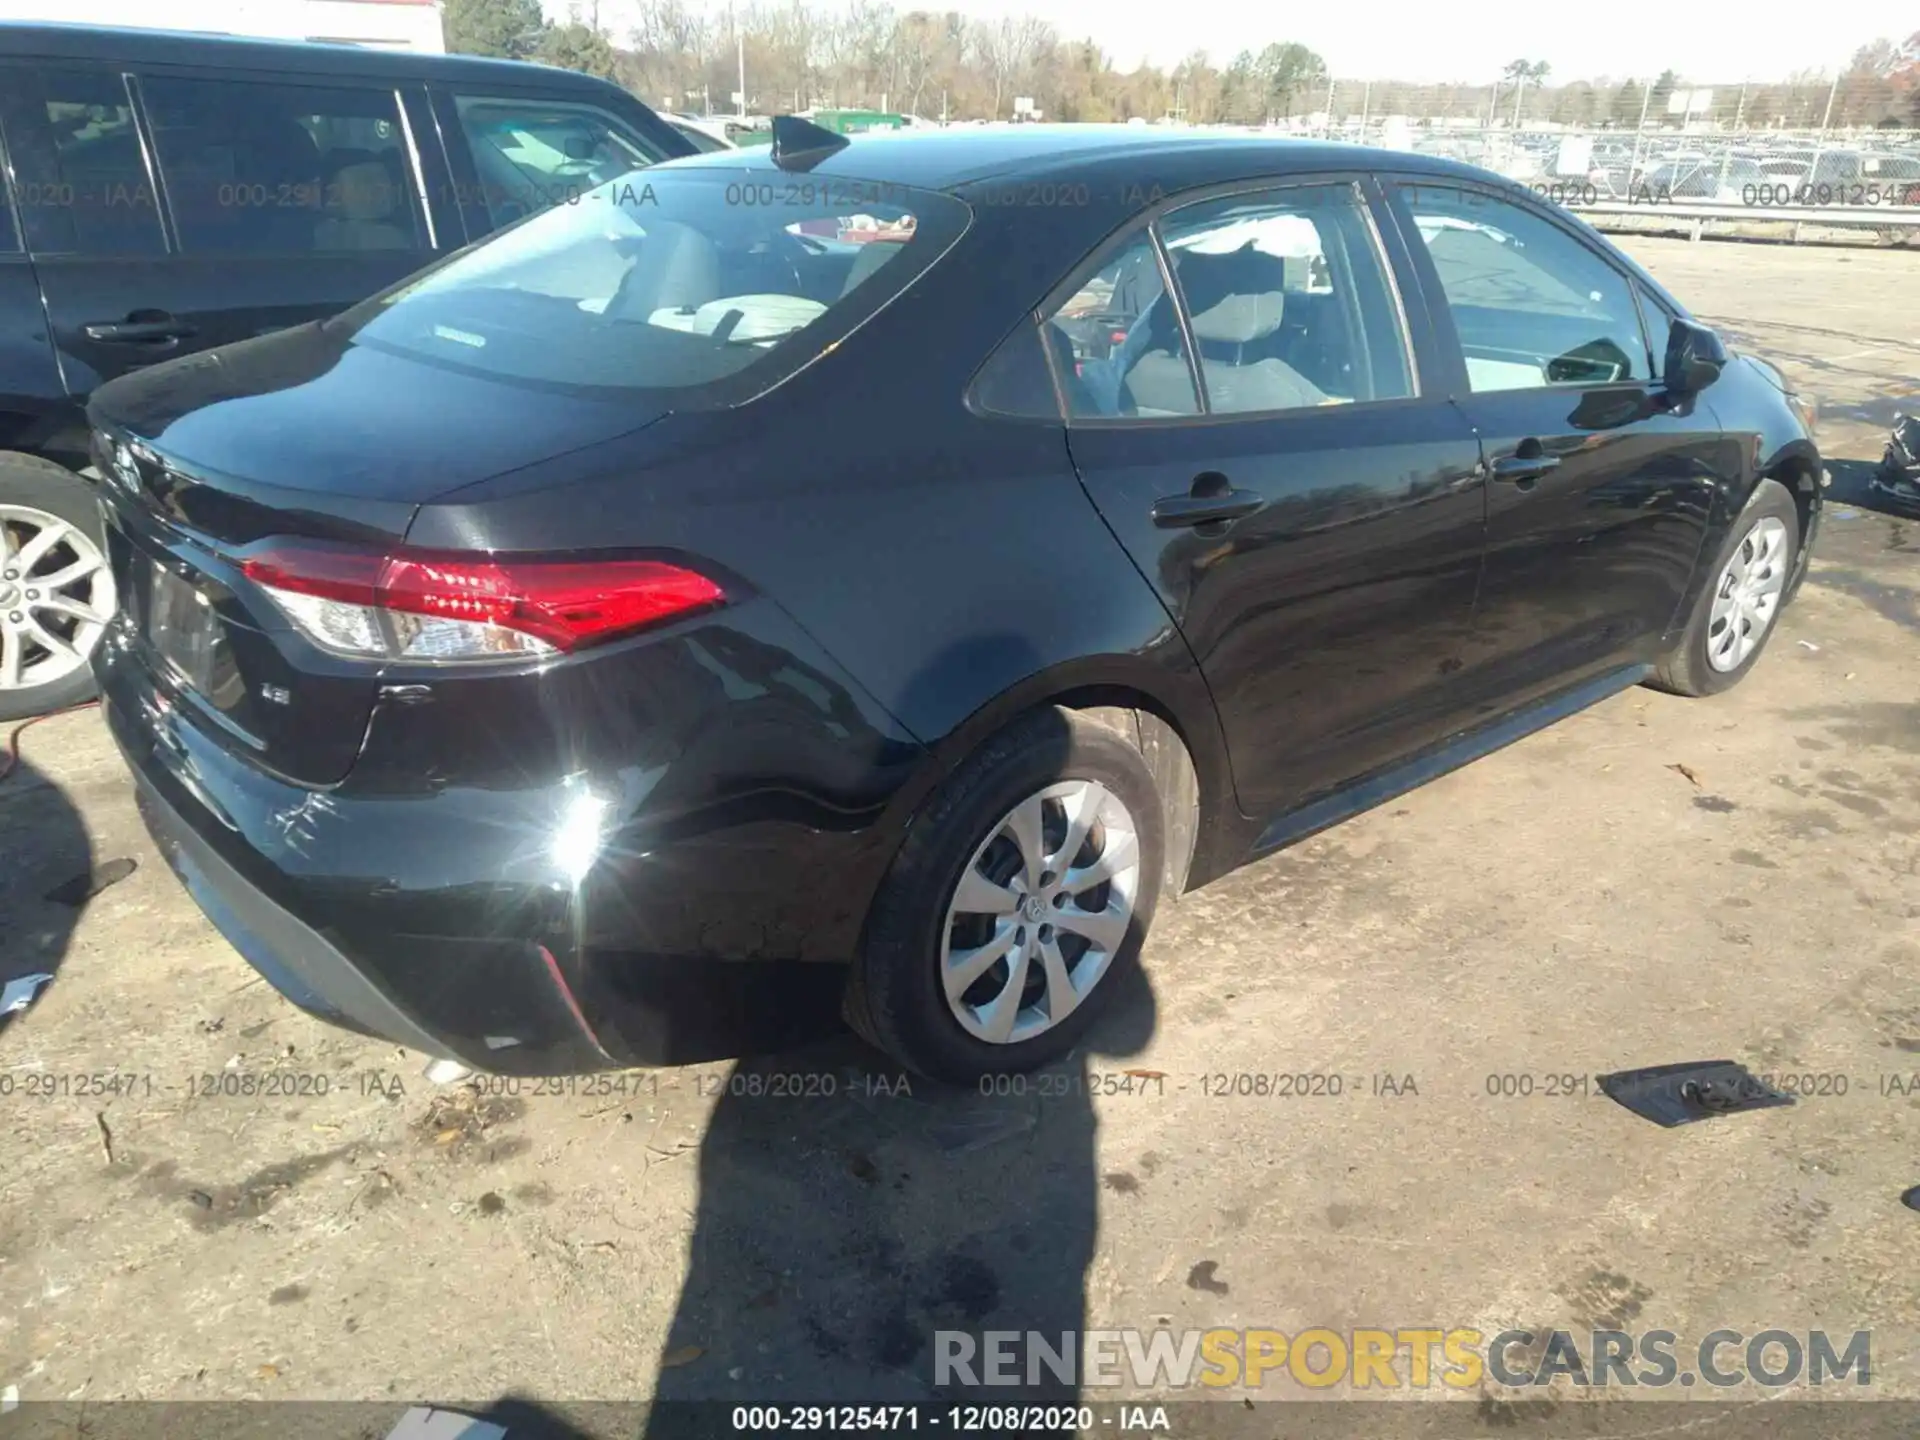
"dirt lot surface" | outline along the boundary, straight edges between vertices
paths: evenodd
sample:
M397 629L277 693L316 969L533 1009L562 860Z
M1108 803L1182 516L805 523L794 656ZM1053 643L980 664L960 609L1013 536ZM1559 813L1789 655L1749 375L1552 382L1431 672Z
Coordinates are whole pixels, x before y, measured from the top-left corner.
M1809 583L1752 678L1725 698L1697 703L1638 689L1196 894L1160 918L1138 991L1079 1061L1007 1096L895 1089L888 1066L848 1037L741 1066L635 1073L559 1095L425 1083L419 1057L313 1023L275 996L205 922L150 846L98 716L63 716L26 733L22 769L0 787L0 973L57 976L0 1035L0 1381L27 1399L360 1399L912 1398L926 1393L934 1328L1204 1327L1670 1328L1686 1348L1713 1330L1872 1331L1874 1394L1920 1398L1920 1215L1900 1204L1920 1162L1920 525L1865 508L1864 476L1899 402L1920 403L1920 255L1630 239L1659 277L1818 396L1837 500ZM1725 1057L1807 1092L1797 1104L1662 1130L1568 1076ZM44 895L122 856L139 868L77 907ZM133 1076L119 1095L76 1095L58 1076ZM754 1094L798 1072L832 1097ZM1313 1393L1276 1376L1272 1395Z

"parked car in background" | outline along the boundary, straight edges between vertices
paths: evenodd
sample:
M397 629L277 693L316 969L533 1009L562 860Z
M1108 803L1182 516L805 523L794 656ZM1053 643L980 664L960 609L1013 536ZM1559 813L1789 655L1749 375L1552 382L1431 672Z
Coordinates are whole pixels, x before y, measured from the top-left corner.
M729 121L673 113L663 113L661 118L693 146L696 151L703 153L736 148L736 143L729 133Z
M1790 185L1797 191L1803 187L1826 187L1827 194L1812 196L1820 203L1849 203L1854 197L1855 188L1869 185L1870 158L1852 150L1802 146L1773 152L1757 157L1756 162L1764 179L1778 186L1783 183Z
M1765 182L1766 176L1754 159L1722 155L1700 155L1673 159L1649 167L1633 188L1636 194L1650 193L1679 200L1698 200L1731 204L1755 204L1753 187Z
M158 362L327 317L503 225L586 192L636 166L691 153L693 145L617 86L560 69L471 58L84 26L0 24L0 261L0 598L0 721L82 701L94 690L86 658L121 596L102 558L83 407L98 384Z
M851 139L777 120L773 149L691 157L530 221L334 319L114 382L92 401L114 581L136 601L95 654L107 718L160 848L234 947L298 1005L421 1051L494 1071L545 1073L690 1059L715 1017L780 1006L791 965L842 964L852 1023L907 1068L957 1081L1039 1065L1074 1048L1138 951L1159 903L1638 682L1708 696L1751 671L1804 572L1822 509L1810 409L1765 362L1732 354L1643 269L1566 211L1484 171L1396 151L1112 126L1018 126Z
M1873 202L1900 205L1920 205L1920 156L1876 153L1862 156L1859 181L1880 198Z

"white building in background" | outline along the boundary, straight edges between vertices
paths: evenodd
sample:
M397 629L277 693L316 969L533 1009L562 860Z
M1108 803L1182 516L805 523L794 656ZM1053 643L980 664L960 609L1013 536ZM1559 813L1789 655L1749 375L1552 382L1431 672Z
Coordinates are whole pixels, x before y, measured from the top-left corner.
M227 33L283 40L306 40L357 44L369 47L439 53L446 50L437 0L0 0L0 20L35 20Z

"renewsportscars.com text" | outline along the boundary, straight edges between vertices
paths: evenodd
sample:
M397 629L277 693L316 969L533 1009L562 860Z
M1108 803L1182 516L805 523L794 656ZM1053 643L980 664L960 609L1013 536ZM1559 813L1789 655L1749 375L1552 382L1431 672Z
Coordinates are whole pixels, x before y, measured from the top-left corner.
M1484 1380L1511 1387L1545 1386L1558 1381L1593 1387L1785 1386L1871 1383L1871 1331L1854 1331L1839 1343L1825 1332L1714 1330L1690 1346L1670 1330L1506 1330L1489 1336L1472 1328L1356 1328L1345 1332L1316 1326L1290 1334L1272 1329L1151 1330L1123 1329L1047 1334L1031 1331L935 1332L934 1384L990 1387L1053 1384L1152 1391L1195 1387L1260 1389L1271 1384L1326 1389L1344 1385L1356 1390L1476 1389Z

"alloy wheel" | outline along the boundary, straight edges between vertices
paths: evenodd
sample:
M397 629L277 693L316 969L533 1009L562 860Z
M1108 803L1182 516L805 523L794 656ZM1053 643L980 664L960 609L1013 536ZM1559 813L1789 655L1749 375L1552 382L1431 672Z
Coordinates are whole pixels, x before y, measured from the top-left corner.
M1791 547L1785 523L1772 515L1757 519L1738 545L1716 584L1706 639L1707 658L1715 671L1728 672L1738 669L1758 647L1776 617L1788 574Z
M1076 780L1048 785L1009 810L976 849L960 876L943 921L939 960L943 990L954 1018L974 1037L995 1044L1017 1044L1047 1032L1078 1008L1106 973L1126 939L1133 920L1140 879L1140 852L1135 819L1117 795L1097 782Z
M28 690L54 683L83 668L115 610L116 596L111 572L97 543L76 526L50 513L27 506L0 504L0 691Z

